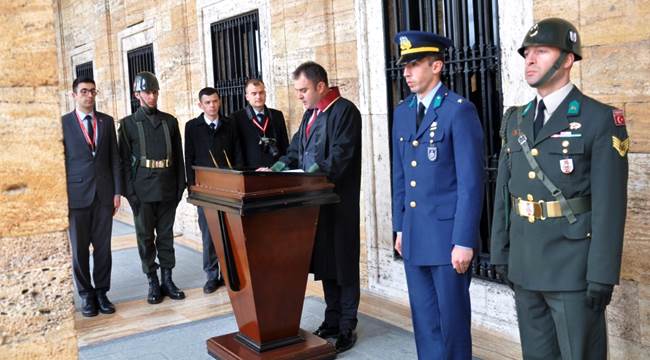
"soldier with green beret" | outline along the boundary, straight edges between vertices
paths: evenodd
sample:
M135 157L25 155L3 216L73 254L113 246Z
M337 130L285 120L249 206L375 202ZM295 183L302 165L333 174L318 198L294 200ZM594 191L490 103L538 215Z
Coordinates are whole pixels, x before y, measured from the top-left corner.
M573 63L582 59L581 42L576 28L564 19L550 18L536 23L527 33L519 52L525 58L525 79L537 92L536 98L523 106L507 109L501 127L502 149L500 153L491 239L491 261L499 275L513 286L524 359L607 359L607 338L605 310L611 299L613 288L619 281L627 198L628 162L627 155L630 141L627 134L623 112L584 95L569 79Z

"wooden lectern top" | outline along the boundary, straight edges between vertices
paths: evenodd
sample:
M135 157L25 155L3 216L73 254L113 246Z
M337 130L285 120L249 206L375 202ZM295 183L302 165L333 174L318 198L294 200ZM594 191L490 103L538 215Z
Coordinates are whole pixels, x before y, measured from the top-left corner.
M334 184L330 183L325 175L299 172L270 172L244 171L195 166L196 184L191 186L188 201L193 204L206 207L213 207L226 212L238 212L241 216L261 211L269 211L279 208L284 208L298 206L321 205L339 202L338 196L333 192Z

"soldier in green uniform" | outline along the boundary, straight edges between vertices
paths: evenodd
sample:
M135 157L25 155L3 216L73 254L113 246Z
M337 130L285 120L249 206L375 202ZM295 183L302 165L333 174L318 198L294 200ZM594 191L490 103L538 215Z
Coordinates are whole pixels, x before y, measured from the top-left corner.
M514 289L524 359L607 359L607 340L605 309L611 299L613 287L619 280L627 197L628 162L627 155L629 143L622 111L599 102L581 93L570 81L570 71L574 62L581 60L581 43L576 27L564 20L550 17L534 25L528 32L519 51L525 59L525 76L527 83L537 91L537 97L527 104L507 110L501 128L503 142L498 169L491 246L491 260L497 271Z
M175 265L175 256L173 242L173 227L176 209L186 185L181 140L177 119L171 115L157 110L157 104L159 85L155 75L149 72L139 72L134 79L134 93L140 104L138 110L120 121L119 136L119 150L125 178L125 195L133 210L139 254L141 259L143 272L147 275L149 286L147 301L151 304L161 303L164 295L174 299L183 299L186 295L172 282L172 269ZM162 282L158 279L157 270L160 265Z

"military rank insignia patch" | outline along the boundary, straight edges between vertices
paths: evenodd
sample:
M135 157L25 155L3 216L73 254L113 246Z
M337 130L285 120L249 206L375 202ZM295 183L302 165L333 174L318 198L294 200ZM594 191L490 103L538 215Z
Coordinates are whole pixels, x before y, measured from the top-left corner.
M622 140L615 136L612 136L612 143L613 147L618 153L621 157L625 157L627 153L629 150L630 142L629 137L624 140Z
M613 116L614 122L616 126L625 126L625 121L624 114L623 110L617 109L615 109L611 112L613 112Z

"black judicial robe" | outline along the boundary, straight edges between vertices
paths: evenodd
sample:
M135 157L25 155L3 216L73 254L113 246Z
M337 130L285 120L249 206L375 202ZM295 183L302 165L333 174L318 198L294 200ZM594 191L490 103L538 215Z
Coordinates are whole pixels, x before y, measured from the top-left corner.
M279 159L291 168L309 169L315 162L319 167L319 172L326 174L329 180L335 184L335 192L340 196L340 203L321 206L310 272L314 273L316 280L327 279L336 279L339 285L352 285L359 282L360 226L360 206L361 158L361 115L356 106L349 100L339 97L326 109L318 115L310 130L310 136L306 138L306 127L314 110L309 110L304 113L299 130L293 137L286 155Z

